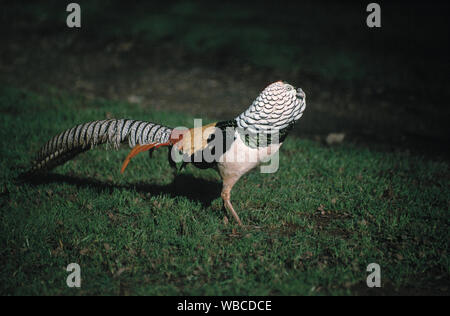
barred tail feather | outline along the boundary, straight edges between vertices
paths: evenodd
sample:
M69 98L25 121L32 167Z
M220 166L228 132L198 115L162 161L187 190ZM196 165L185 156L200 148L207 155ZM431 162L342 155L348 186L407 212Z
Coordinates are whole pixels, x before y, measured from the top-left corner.
M133 148L137 145L156 144L168 142L173 129L157 124L148 122L125 119L110 119L90 122L78 125L59 134L48 141L39 151L36 158L32 163L31 173L43 170L49 170L68 161L80 153L93 148L98 145L107 143L118 149L122 143L128 142L129 146Z

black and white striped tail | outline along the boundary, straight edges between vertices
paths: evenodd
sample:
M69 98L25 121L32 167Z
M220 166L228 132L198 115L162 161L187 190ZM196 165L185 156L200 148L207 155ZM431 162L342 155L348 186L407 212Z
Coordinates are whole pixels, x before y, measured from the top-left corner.
M39 151L36 158L32 163L32 167L29 173L32 173L43 170L49 170L68 161L80 153L93 148L99 144L110 144L117 150L122 143L128 142L130 147L153 143L164 143L169 140L172 129L158 124L148 122L125 119L110 119L108 120L95 121L75 126L71 129L65 131L49 140Z

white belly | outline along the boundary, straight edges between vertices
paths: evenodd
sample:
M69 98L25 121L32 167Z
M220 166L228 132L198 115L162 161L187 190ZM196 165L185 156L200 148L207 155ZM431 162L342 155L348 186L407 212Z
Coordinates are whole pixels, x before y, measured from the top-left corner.
M247 172L261 164L261 162L266 161L277 152L282 144L272 144L267 147L255 148L248 147L242 140L236 131L236 139L228 150L219 159L217 165L222 178L227 177L232 177L237 179Z

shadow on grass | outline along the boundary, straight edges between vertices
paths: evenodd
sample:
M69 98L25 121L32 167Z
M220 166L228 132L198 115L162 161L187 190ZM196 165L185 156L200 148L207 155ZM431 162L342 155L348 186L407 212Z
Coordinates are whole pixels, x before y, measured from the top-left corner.
M194 202L200 202L203 207L209 207L216 198L220 197L221 187L221 183L194 177L188 174L176 175L172 183L165 185L161 185L141 182L122 185L107 181L102 181L97 179L51 173L46 174L41 174L20 178L20 182L28 183L32 185L40 185L52 183L65 183L79 187L87 187L100 192L108 191L112 193L114 189L127 190L134 190L141 193L150 193L152 196L167 195L173 198L183 196Z

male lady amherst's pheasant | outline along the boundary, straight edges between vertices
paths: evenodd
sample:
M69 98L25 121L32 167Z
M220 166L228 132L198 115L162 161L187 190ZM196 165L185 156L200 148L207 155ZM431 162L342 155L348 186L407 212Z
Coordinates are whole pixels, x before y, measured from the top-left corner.
M221 195L225 207L233 216L239 225L243 225L230 201L230 193L234 185L242 175L254 168L277 152L294 124L302 115L306 105L305 94L301 89L296 89L288 83L278 81L265 88L247 110L234 119L188 129L175 129L153 123L127 119L113 119L94 121L76 126L54 137L42 147L33 163L31 172L37 172L51 169L71 159L78 154L92 148L96 145L105 143L112 144L117 150L121 144L128 142L129 146L133 148L124 162L121 170L122 174L132 158L142 151L151 151L163 146L169 147L169 162L172 167L176 167L174 153L183 158L183 166L189 162L200 168L213 168L217 169L223 181L223 186Z

